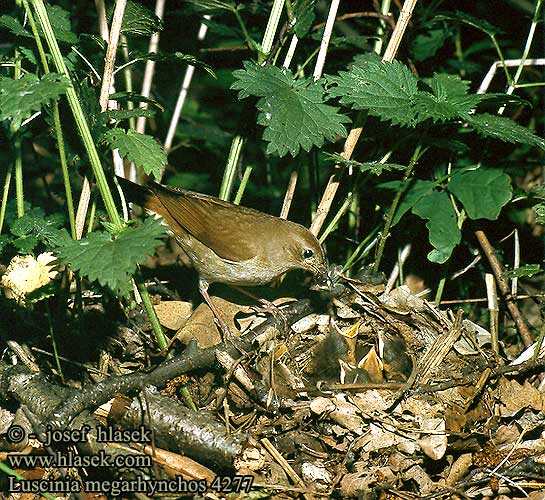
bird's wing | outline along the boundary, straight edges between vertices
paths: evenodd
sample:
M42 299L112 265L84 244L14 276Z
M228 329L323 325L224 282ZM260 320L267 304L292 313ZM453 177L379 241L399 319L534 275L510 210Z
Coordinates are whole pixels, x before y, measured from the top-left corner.
M154 185L154 190L163 205L173 219L189 233L216 253L221 258L232 261L242 261L249 260L255 257L257 253L256 245L252 233L252 225L256 223L255 218L256 212L223 201L215 198L191 192L166 189L156 190Z

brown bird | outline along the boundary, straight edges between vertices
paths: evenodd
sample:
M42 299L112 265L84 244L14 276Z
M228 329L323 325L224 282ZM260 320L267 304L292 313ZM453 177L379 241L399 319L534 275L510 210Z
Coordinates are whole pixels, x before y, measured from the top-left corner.
M250 286L267 284L288 271L299 269L311 272L317 280L324 278L327 272L327 262L323 251L316 237L302 225L248 208L236 205L211 196L154 183L146 188L118 176L119 181L127 199L163 217L178 243L188 256L199 275L199 289L225 334L229 335L228 329L209 297L208 288L211 283L221 283L238 286Z

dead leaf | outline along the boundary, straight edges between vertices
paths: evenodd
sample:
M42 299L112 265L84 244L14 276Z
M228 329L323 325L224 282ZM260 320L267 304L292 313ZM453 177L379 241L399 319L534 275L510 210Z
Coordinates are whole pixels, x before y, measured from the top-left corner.
M164 327L173 330L179 330L185 323L192 313L193 307L190 302L182 301L162 301L154 307L160 323Z

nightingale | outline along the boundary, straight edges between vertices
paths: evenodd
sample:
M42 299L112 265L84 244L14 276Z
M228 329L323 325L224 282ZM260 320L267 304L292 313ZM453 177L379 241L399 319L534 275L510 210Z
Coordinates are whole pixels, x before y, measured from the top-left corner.
M207 195L163 185L155 182L147 186L141 186L118 176L118 180L128 200L137 204L151 212L163 217L178 243L190 259L199 276L199 291L209 306L225 335L230 336L228 328L210 299L208 292L209 284L220 283L237 286L251 286L267 284L288 271L301 269L312 273L317 281L323 279L327 272L327 260L317 239L308 229L299 224L249 208L244 207Z

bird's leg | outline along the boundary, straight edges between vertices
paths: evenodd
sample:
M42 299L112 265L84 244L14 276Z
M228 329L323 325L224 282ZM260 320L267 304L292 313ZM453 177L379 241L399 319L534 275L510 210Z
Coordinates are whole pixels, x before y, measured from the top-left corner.
M271 314L277 318L279 317L285 325L287 331L288 326L286 317L280 308L273 303L265 299L258 297L250 292L242 288L235 285L230 286L235 289L244 295L245 295L260 303L262 306L262 310L263 312Z
M204 299L210 308L214 316L214 320L217 326L220 330L222 334L223 341L231 340L233 337L227 325L219 313L217 309L213 303L208 293L209 283L203 279L199 279L199 290Z

